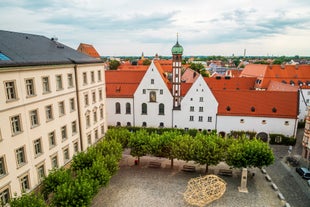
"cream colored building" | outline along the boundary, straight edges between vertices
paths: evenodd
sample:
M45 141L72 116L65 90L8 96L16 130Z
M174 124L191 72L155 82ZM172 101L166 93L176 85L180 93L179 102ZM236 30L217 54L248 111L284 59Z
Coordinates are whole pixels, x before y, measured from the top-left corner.
M54 40L42 36L4 31L0 31L0 152L0 201L5 203L16 194L20 195L23 191L31 191L39 185L43 177L48 175L49 171L54 168L63 166L72 160L75 153L86 150L88 146L92 145L102 138L107 128L105 104L106 99L105 88L104 66L100 60L89 57L70 48Z

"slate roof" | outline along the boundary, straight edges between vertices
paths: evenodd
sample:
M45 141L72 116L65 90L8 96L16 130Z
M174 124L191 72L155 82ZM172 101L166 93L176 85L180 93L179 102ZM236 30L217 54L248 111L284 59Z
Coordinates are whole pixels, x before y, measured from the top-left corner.
M7 31L0 30L0 53L6 56L9 60L0 60L0 67L17 66L45 65L64 64L70 64L74 63L78 64L89 63L97 63L102 61L88 56L73 49L59 42L52 38L52 39L39 35L30 34Z

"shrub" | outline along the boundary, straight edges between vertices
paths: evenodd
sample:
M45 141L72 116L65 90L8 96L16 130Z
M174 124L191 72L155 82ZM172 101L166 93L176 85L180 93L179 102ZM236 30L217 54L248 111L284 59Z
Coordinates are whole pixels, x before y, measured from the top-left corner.
M8 203L10 203L10 207L47 207L43 198L41 195L35 195L34 193L30 193L28 194L24 194L20 197L16 198L14 198Z

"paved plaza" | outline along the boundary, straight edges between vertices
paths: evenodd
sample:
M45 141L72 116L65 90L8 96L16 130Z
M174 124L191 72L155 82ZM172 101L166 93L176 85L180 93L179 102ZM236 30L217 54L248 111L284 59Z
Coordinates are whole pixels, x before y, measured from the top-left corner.
M170 160L162 158L150 157L142 157L140 165L134 165L134 158L125 153L120 163L120 169L116 175L112 178L108 187L102 189L93 200L92 207L101 207L103 206L110 207L187 207L191 206L186 203L183 196L190 178L206 175L204 174L205 167L182 161L175 160L173 169L170 168ZM240 178L241 172L235 169L232 176L219 176L227 182L226 191L221 198L206 206L215 207L276 207L284 206L285 202L281 201L278 197L277 192L272 189L271 183L266 180L264 174L258 169L251 170L248 179L248 193L241 193L237 190L241 180ZM209 173L218 174L220 169L230 169L226 164L220 163L217 167L213 166L209 167ZM196 172L186 172L182 170L184 164L195 166ZM151 167L149 164L153 162L160 163L160 167Z

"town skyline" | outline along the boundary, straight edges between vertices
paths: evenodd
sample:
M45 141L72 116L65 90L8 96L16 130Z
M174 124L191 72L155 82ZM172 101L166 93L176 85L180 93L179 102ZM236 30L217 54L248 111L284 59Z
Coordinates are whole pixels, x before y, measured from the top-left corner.
M145 56L154 56L156 53L163 56L171 56L171 48L176 41L178 32L180 44L184 47L184 56L199 55L243 56L246 48L246 56L309 56L310 52L308 40L310 33L310 25L308 20L310 16L310 4L306 0L290 1L271 1L264 0L257 2L245 0L240 0L232 2L222 1L207 1L197 0L189 2L172 0L168 2L160 0L148 5L142 0L105 2L98 0L76 0L72 1L66 0L62 1L54 0L48 1L44 0L38 1L4 1L0 9L2 16L0 23L0 28L4 30L42 35L50 38L57 37L59 41L73 48L77 48L80 42L91 44L95 47L101 56L139 56L143 52Z

